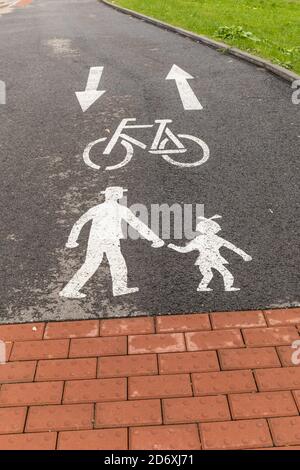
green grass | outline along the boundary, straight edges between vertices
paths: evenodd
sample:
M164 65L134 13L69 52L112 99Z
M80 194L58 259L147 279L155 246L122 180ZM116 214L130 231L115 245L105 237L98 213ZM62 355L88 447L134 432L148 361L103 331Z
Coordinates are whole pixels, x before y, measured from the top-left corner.
M114 0L110 0L114 3L194 32L213 38L268 59L277 64L300 73L300 0Z

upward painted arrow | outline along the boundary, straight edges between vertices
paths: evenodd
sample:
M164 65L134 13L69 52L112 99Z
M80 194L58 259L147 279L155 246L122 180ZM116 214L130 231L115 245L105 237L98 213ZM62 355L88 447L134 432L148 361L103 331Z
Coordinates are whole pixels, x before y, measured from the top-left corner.
M175 80L178 90L183 106L185 110L199 110L204 109L190 86L188 82L189 79L194 79L194 77L176 65L174 64L171 69L166 78L166 80Z
M104 67L91 67L89 73L87 84L85 90L86 91L76 92L75 93L81 107L83 112L84 112L99 98L105 93L105 90L98 91L97 89L99 85L103 70Z

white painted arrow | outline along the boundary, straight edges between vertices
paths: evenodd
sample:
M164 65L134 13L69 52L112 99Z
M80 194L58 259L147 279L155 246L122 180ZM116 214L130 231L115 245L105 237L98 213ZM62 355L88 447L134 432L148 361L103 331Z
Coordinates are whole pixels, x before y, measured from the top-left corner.
M89 73L87 84L85 90L86 91L76 92L75 93L81 107L83 112L84 112L99 98L105 93L105 90L98 91L97 89L99 85L103 70L104 67L91 67Z
M183 106L185 110L199 110L203 109L203 107L196 96L189 84L187 80L195 78L176 65L174 64L166 78L166 80L175 80L178 90Z

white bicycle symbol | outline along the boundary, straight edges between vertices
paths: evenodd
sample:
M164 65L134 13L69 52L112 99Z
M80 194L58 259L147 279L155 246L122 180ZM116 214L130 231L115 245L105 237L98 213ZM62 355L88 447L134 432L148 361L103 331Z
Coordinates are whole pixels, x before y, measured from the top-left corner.
M162 158L171 164L184 168L188 168L200 166L208 160L209 156L209 149L206 143L202 140L191 135L181 134L175 135L167 125L173 121L169 119L155 120L154 124L150 125L127 125L128 121L136 122L135 117L122 120L104 150L102 155L109 155L119 140L121 138L121 143L126 151L126 155L120 163L110 166L106 166L105 170L114 170L123 167L130 162L134 153L134 145L144 150L147 148L146 144L129 136L122 131L125 129L132 129L153 128L156 122L159 125L154 139L148 152L151 154L157 154L162 156ZM201 159L191 163L178 162L169 156L184 153L187 151L180 139L186 139L194 142L201 147L202 152ZM99 170L101 167L90 159L90 153L92 148L97 144L105 141L108 137L104 137L96 140L88 144L83 153L83 161L90 167ZM173 142L176 148L171 149L165 148L169 142Z

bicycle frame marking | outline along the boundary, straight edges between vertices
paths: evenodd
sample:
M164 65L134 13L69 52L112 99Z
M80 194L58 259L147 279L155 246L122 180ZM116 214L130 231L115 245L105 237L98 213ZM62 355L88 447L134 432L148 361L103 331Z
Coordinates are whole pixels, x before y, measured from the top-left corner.
M169 119L156 119L153 124L142 125L134 124L127 124L130 122L136 122L136 118L126 118L121 121L110 140L103 151L103 155L110 155L110 154L119 140L126 150L126 156L119 164L105 167L105 170L111 170L120 168L126 165L132 158L134 151L134 146L141 148L143 150L147 149L147 145L125 133L124 130L129 129L141 129L152 128L158 123L158 127L150 148L147 151L151 154L158 154L167 161L172 164L181 167L194 167L203 164L209 157L209 149L205 142L198 138L190 135L178 134L178 138L168 127L173 121ZM184 163L178 162L169 157L169 154L176 154L185 153L187 150L179 139L181 137L193 141L201 147L203 152L203 156L200 160L193 163ZM96 140L88 144L84 151L83 156L84 162L93 169L100 169L100 166L94 163L90 158L90 150L97 144L106 141L108 137L104 137ZM176 149L165 149L166 145L169 141L173 143Z

